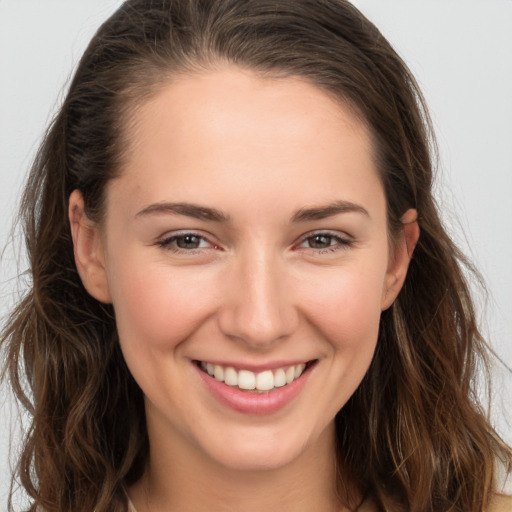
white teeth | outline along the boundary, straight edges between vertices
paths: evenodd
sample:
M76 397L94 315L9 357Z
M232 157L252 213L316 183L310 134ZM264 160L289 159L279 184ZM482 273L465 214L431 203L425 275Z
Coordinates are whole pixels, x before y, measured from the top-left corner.
M270 390L274 388L274 376L271 370L268 370L257 374L256 379L256 389L262 391L266 391Z
M305 364L299 364L295 366L295 378L297 378L301 375L305 368Z
M238 374L238 388L246 390L251 390L255 389L256 385L256 378L254 373L250 371L246 370L240 370Z
M295 376L295 368L293 365L286 370L285 378L286 376L286 383L289 384L294 380Z
M274 386L277 387L281 387L287 384L285 371L281 368L280 368L275 372L274 377Z
M232 386L237 386L238 384L238 375L237 371L233 368L228 366L225 370L224 375L224 381L227 385Z
M224 370L221 366L217 365L215 365L214 368L214 376L216 380L223 382L225 377L224 376Z
M284 368L279 368L275 370L266 370L257 374L248 370L237 370L232 367L225 367L208 363L201 362L200 367L218 381L223 382L229 386L238 387L243 390L255 390L264 392L287 385L302 375L307 366L303 363Z

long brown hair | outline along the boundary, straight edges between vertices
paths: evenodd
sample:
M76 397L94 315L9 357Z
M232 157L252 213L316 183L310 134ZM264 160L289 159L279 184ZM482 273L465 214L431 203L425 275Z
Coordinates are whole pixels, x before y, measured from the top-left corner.
M371 130L378 167L387 198L390 234L401 230L400 217L410 207L418 210L421 233L404 287L392 307L382 314L376 354L362 384L336 417L338 461L356 479L363 494L373 498L381 510L420 512L481 512L495 488L495 460L510 468L512 453L493 430L479 404L474 387L475 372L488 350L478 331L473 306L462 268L468 264L442 227L432 194L433 139L427 110L412 74L374 25L346 0L128 0L96 33L81 60L66 97L41 146L23 196L21 210L32 278L31 288L10 316L1 339L7 355L6 370L17 397L34 418L25 438L17 475L32 500L31 511L61 512L126 511L127 505L123 488L140 478L147 458L148 446L142 393L128 371L120 351L112 307L95 301L83 288L75 266L67 212L69 194L76 188L82 192L89 218L102 220L105 184L121 171L129 143L126 135L133 111L176 74L213 68L225 62L269 76L299 76L351 105Z

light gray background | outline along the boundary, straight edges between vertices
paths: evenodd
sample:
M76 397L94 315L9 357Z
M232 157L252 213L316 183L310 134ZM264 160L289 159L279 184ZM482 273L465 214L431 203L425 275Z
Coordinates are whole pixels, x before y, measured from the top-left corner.
M437 190L444 217L454 236L485 277L491 294L486 306L479 300L483 326L495 350L508 366L512 365L512 0L354 0L355 4L372 19L405 59L418 79L430 106L441 149L441 167ZM62 91L82 51L97 27L120 4L120 0L0 0L0 248L6 243L22 183L44 129L62 97ZM16 452L16 445L9 442L9 432L13 429L15 413L4 385L0 390L0 510L5 510L9 470L8 451ZM506 370L497 368L495 420L506 440L512 442L512 428L507 418L511 409L511 380ZM4 317L15 298L17 265L9 248L0 265L0 318Z

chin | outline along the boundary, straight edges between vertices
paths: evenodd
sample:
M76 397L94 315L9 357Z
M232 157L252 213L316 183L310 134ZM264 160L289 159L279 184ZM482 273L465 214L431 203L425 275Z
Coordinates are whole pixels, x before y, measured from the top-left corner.
M231 447L229 450L224 449L219 451L219 453L212 453L211 456L219 463L226 468L232 470L248 472L271 471L280 469L287 466L300 457L302 450L297 448L293 449L290 447L277 447L271 442L267 446L257 445L249 445Z
M231 470L252 472L277 470L289 466L306 458L310 453L317 452L316 448L310 449L322 442L325 436L304 433L296 430L292 433L288 431L280 432L262 431L256 428L240 433L241 435L231 434L224 440L212 440L204 449L211 459L226 468ZM332 431L334 434L334 423Z

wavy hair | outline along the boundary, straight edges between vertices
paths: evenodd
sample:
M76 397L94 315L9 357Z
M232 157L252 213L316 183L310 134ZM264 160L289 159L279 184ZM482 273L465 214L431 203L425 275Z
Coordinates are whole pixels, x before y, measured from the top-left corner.
M512 453L493 430L475 394L475 372L489 351L476 326L474 309L463 270L468 264L442 227L432 192L434 143L427 109L412 74L376 27L346 0L128 0L100 27L82 57L63 104L47 132L28 179L20 211L30 263L31 287L9 317L1 338L7 356L5 370L17 396L32 417L19 460L18 477L31 499L30 511L60 512L127 511L124 488L141 477L149 450L142 393L126 367L119 346L112 306L97 302L85 291L75 267L68 215L68 197L75 188L82 192L88 217L99 222L103 216L105 184L121 172L129 146L128 133L134 111L177 74L197 72L227 63L272 77L299 76L353 107L372 133L376 162L386 194L390 235L398 233L402 214L409 208L417 208L421 232L403 289L392 307L382 313L376 354L362 384L336 417L338 462L359 482L361 493L374 499L380 510L418 512L482 512L495 488L495 460L500 460L510 470Z

